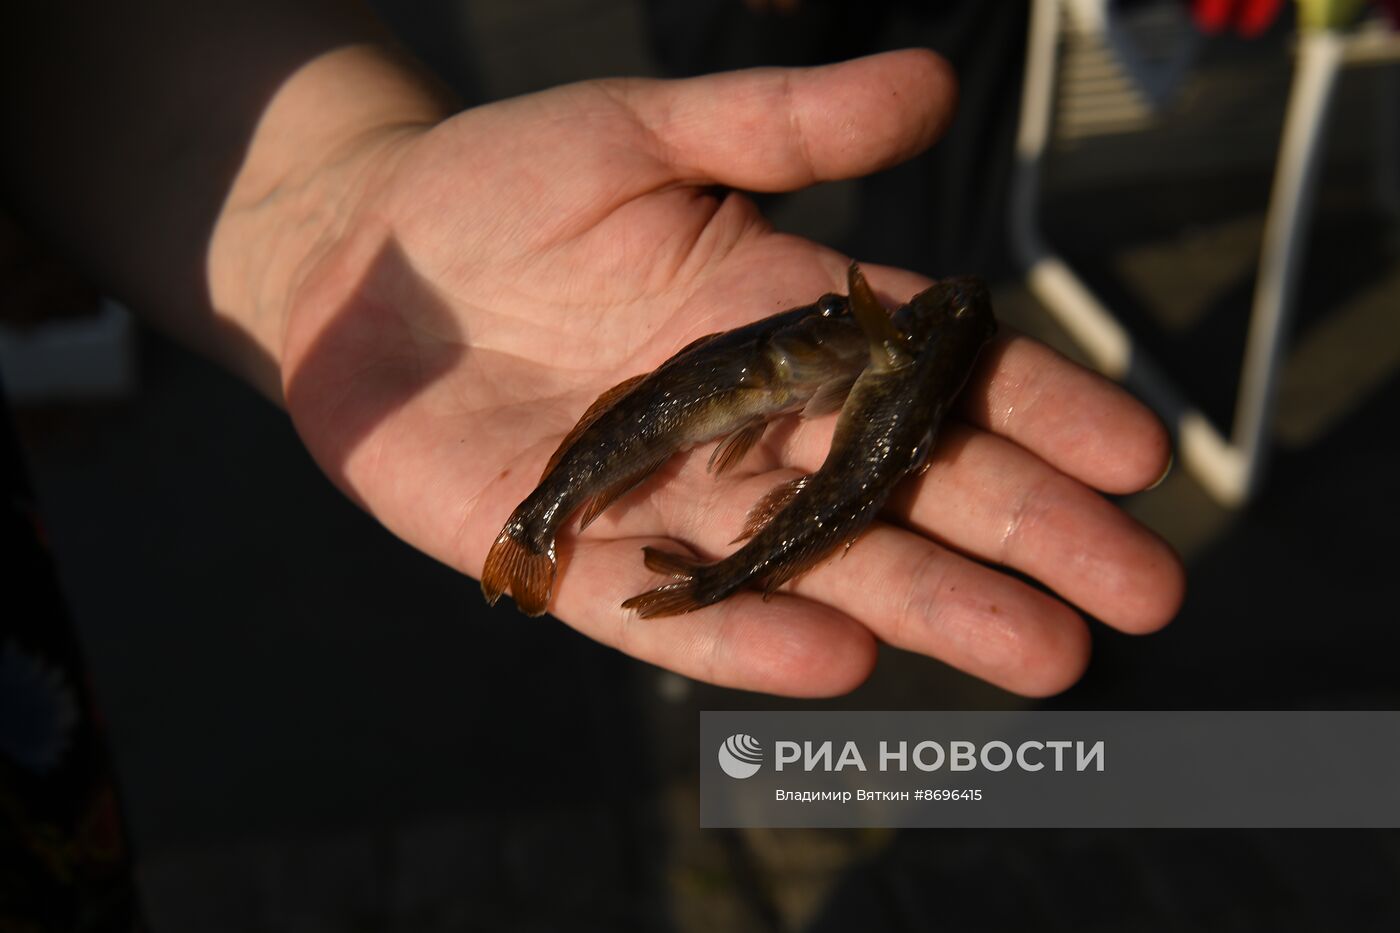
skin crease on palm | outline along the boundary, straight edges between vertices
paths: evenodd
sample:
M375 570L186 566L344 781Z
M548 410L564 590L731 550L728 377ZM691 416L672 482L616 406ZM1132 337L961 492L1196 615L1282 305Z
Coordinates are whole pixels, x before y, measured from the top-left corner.
M594 81L468 110L433 127L405 125L365 142L356 200L299 275L282 342L284 400L312 454L335 481L399 537L473 577L509 512L527 495L559 440L598 394L626 377L651 369L691 340L843 289L847 256L772 229L738 190L772 192L868 174L932 145L952 116L955 82L940 58L915 50L804 71L760 70L681 81ZM1172 550L1098 494L1135 492L1160 478L1169 461L1169 442L1158 420L1121 390L1031 340L1004 331L984 356L924 475L902 487L884 517L851 548L767 600L749 592L687 616L643 621L618 605L659 582L641 563L643 544L721 557L751 504L778 482L821 464L835 418L777 424L734 472L719 480L704 471L709 445L676 458L583 533L564 532L551 614L590 636L649 662L718 684L796 696L839 695L871 673L877 640L931 656L1017 693L1045 696L1070 686L1088 663L1089 633L1081 612L1126 632L1149 633L1170 621L1182 600L1183 572ZM912 273L864 264L886 303L904 301L927 282ZM999 564L1041 581L1054 596L1001 572Z

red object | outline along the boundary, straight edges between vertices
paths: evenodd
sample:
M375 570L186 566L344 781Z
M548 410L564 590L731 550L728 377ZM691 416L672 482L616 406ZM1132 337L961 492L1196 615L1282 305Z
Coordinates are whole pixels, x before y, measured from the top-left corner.
M1283 0L1193 0L1193 17L1198 27L1205 33L1218 34L1230 28L1245 38L1253 38L1265 32L1277 18L1283 6ZM1386 0L1394 6L1398 0Z

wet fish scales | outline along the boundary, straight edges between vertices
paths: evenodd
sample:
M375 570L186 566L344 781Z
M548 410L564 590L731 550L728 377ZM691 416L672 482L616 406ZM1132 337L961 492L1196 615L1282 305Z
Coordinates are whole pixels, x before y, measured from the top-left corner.
M641 483L676 452L699 443L723 437L710 465L717 473L733 467L758 439L770 417L805 406L815 395L841 396L863 367L863 337L849 315L847 298L828 294L817 301L727 332L702 337L681 350L652 372L631 378L600 397L559 445L534 490L510 516L488 554L482 574L483 594L491 605L508 591L522 612L538 616L547 610L557 569L556 536L579 509L584 528L617 499Z
M995 333L996 325L985 287L978 279L946 279L916 296L890 320L868 290L855 283L853 274L852 309L867 334L871 362L853 386L842 409L828 456L816 472L779 486L756 504L738 540L749 539L743 547L719 562L704 564L651 548L645 549L646 566L676 580L622 603L647 618L685 613L713 604L748 586L768 594L818 564L843 544L848 547L873 521L900 480L922 469L943 418L967 380L984 345Z

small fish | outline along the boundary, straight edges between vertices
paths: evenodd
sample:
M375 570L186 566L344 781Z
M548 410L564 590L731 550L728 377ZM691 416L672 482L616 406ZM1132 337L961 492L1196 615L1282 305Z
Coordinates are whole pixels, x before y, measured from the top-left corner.
M805 417L837 411L865 363L865 339L850 315L848 298L828 293L813 304L795 308L740 328L699 338L650 373L632 377L599 396L557 448L535 489L508 519L486 558L481 581L486 600L492 605L509 590L521 611L532 617L546 612L557 570L555 536L580 507L582 531L615 500L638 485L679 450L721 437L708 466L718 474L736 465L764 433L768 419L800 409Z
M983 347L997 331L985 285L972 277L943 280L916 296L891 320L853 265L850 309L868 338L868 364L851 389L840 414L829 453L818 471L778 486L754 506L737 541L749 540L737 552L715 563L705 564L652 548L644 548L646 567L675 578L675 582L626 600L622 605L646 618L690 612L719 601L748 585L764 590L765 598L782 584L813 568L843 543L848 548L876 516L899 481L923 468L942 420L966 382Z

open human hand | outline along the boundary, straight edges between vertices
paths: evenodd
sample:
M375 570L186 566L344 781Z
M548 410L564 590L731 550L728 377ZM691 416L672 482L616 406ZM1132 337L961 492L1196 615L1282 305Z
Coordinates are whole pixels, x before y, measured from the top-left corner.
M301 276L287 315L281 364L285 403L311 452L336 483L404 540L467 574L476 575L507 514L531 491L553 449L597 395L628 376L648 371L692 339L842 290L848 258L817 244L771 230L746 197L726 190L781 191L877 171L929 146L950 117L955 89L945 65L929 53L904 51L812 70L761 70L674 81L593 81L469 110L430 128L407 126L367 146L353 195ZM725 553L749 506L775 484L819 466L831 437L832 417L773 428L737 469L719 480L705 471L706 449L679 456L579 535L564 534L551 612L572 627L634 656L714 683L791 695L829 695L856 687L873 668L877 640L934 657L1013 691L1040 696L1062 690L1080 676L1090 651L1087 625L1070 604L1124 632L1151 632L1173 617L1184 589L1181 565L1167 546L1094 491L1131 492L1156 481L1168 464L1169 442L1158 420L1120 389L1025 337L1012 335L989 347L924 475L901 489L883 517L850 549L767 600L749 592L687 616L643 621L619 605L658 582L641 562L641 546L690 547L709 559ZM866 264L871 283L893 304L928 284L915 274ZM1059 599L997 568L1035 577Z

